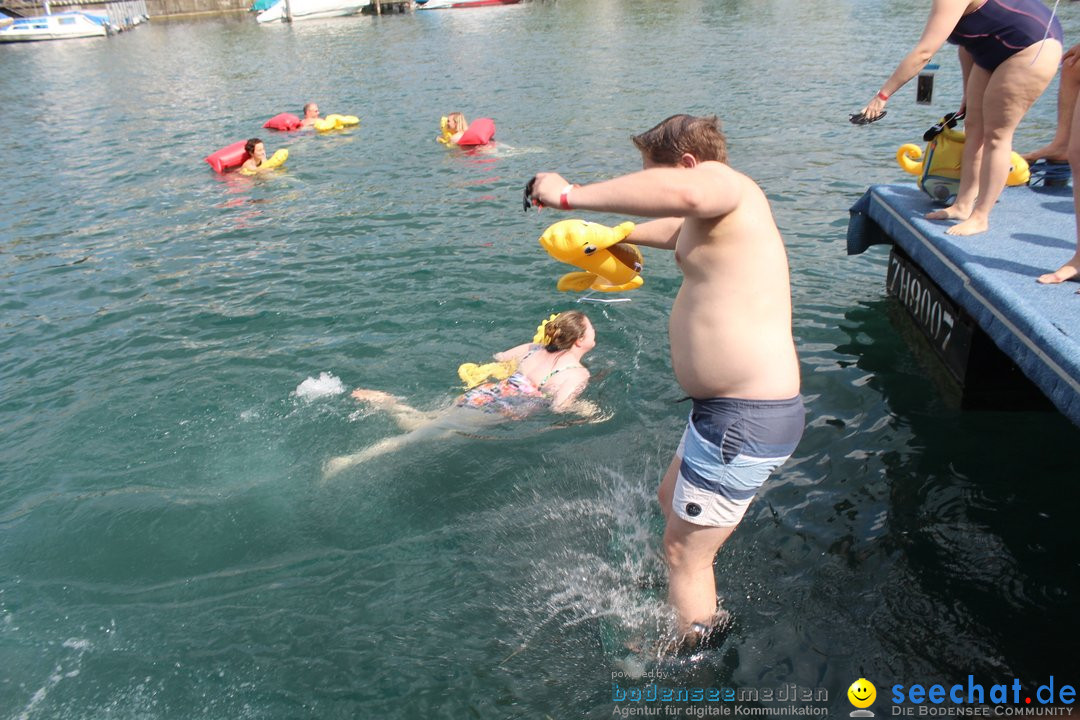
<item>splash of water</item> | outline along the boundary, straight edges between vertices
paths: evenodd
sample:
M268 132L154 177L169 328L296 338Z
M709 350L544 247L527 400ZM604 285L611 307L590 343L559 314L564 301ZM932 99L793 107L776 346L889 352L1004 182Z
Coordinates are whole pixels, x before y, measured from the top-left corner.
M308 377L298 385L294 392L296 397L310 402L315 400L339 395L345 393L345 387L341 379L327 372L321 372L318 378Z

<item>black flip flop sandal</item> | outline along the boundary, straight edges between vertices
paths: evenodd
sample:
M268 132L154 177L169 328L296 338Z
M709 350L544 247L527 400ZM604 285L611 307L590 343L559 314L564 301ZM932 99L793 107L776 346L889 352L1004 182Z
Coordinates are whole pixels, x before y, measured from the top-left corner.
M868 119L863 112L852 114L849 116L849 120L852 124L859 125L865 125L879 121L886 116L887 111L882 111L878 116L872 119Z

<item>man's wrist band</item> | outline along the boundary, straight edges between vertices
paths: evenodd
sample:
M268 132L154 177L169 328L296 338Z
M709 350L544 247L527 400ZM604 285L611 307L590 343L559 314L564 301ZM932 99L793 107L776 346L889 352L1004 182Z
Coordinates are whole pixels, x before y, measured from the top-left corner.
M877 93L877 98L884 102L887 102L889 98L889 95L885 94L882 90Z
M564 210L570 211L572 208L569 202L569 194L575 185L569 184L561 191L560 198L560 207Z

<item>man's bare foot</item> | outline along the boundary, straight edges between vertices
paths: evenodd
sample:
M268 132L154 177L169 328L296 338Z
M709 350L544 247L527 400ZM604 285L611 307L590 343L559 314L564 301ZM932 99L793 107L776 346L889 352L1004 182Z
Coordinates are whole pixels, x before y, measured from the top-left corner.
M965 236L977 234L987 231L989 227L988 220L972 216L957 224L946 229L944 233L955 236Z
M929 212L924 215L925 219L938 220L966 220L970 215L970 210L966 211L954 205L943 209Z
M677 654L688 655L703 650L720 648L734 627L734 618L728 611L720 609L710 624L698 623L691 624L687 630L680 635L673 636L661 643L659 655Z
M1075 278L1080 272L1080 253L1079 253L1054 272L1041 275L1038 279L1038 283L1049 284L1056 284Z
M351 393L351 397L359 401L375 405L384 406L395 405L398 401L398 397L385 392L371 389L357 388Z
M1042 159L1049 163L1068 164L1067 147L1060 147L1054 144L1050 144L1042 148L1022 155L1020 156L1030 164Z

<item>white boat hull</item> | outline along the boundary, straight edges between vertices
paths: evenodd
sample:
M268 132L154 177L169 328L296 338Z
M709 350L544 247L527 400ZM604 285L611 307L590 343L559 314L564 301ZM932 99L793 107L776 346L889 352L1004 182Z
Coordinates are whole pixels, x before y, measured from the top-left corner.
M98 37L107 35L107 29L101 17L96 21L81 12L70 12L35 17L19 18L13 22L0 27L0 42L23 42Z
M293 21L353 15L361 12L362 8L369 4L369 0L290 0ZM257 15L256 20L260 23L285 22L285 0L280 0L278 3Z
M517 4L522 0L427 0L426 2L417 5L417 9L425 10L478 7Z

